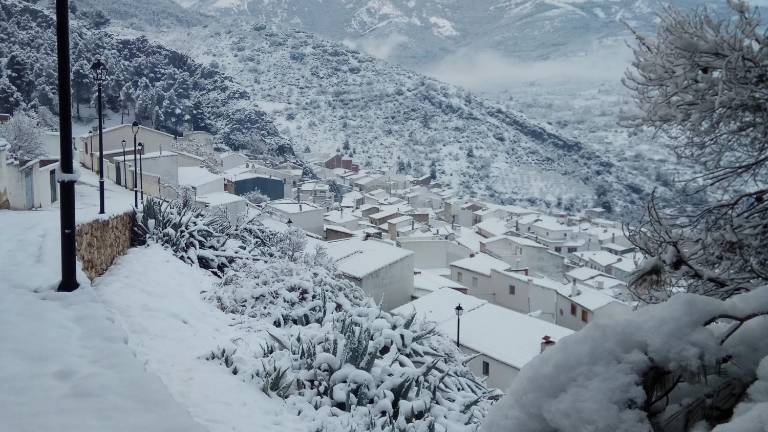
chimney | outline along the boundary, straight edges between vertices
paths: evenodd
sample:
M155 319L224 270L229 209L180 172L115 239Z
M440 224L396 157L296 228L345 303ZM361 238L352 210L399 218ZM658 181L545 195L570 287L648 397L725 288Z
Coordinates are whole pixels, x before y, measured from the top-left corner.
M542 353L547 349L555 345L555 341L551 339L551 337L547 335L545 335L542 339L540 351L540 353Z
M570 295L568 296L572 297L577 296L579 293L579 289L578 291L576 279L573 279L571 286Z
M612 233L612 243L615 243L615 233Z
M603 280L599 280L598 282L597 280L597 288L601 290L605 288L605 282Z

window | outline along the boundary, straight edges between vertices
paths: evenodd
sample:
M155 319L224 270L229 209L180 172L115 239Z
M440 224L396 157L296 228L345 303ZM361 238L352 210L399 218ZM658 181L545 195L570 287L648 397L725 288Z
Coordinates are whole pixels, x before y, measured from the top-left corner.
M562 308L560 308L559 311L559 315L562 316L563 316L564 313Z
M571 314L572 316L576 316L577 314L577 307L575 303L571 303L570 307L571 309Z
M462 282L463 277L462 272L457 272L457 280L458 282Z
M472 286L473 288L477 288L478 286L478 278L473 276L472 279Z
M560 253L562 251L561 247L557 246L554 249L556 253Z
M568 247L567 251L569 252L567 253L573 253L577 252L577 248L575 247Z
M582 308L581 315L581 320L586 323L588 322L588 311L583 309Z
M488 376L490 371L490 366L488 362L487 361L483 361L482 364L482 375L484 376Z
M515 295L516 293L516 289L514 285L509 285L509 295Z

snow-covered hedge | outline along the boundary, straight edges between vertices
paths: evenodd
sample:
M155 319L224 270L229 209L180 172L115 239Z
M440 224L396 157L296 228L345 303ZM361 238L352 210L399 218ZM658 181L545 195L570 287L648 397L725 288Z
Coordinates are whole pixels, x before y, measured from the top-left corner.
M215 290L203 294L205 299L225 313L234 314L242 336L226 346L215 348L205 359L218 362L239 377L275 397L280 397L318 431L374 430L423 432L434 431L474 431L499 393L486 388L464 363L466 359L450 340L436 333L432 324L386 313L357 287L341 276L321 246L307 251L307 238L299 228L276 233L253 220L236 226L193 206L188 199L172 202L149 201L145 207L140 227L149 240L164 244L185 262L207 269L222 278Z
M766 420L766 414L757 415L755 402L767 401L765 359L768 354L768 286L749 293L735 296L726 301L690 294L680 294L663 303L646 307L630 315L595 321L576 334L564 339L521 370L506 395L494 408L483 426L484 431L493 432L616 431L633 432L690 430L697 423L703 432L716 424L721 431L763 431L767 423L753 423L758 419ZM736 410L736 416L729 420L733 407L743 398L744 392L751 383L750 394L754 399L743 402ZM753 384L761 359L760 380ZM743 423L752 427L735 427Z

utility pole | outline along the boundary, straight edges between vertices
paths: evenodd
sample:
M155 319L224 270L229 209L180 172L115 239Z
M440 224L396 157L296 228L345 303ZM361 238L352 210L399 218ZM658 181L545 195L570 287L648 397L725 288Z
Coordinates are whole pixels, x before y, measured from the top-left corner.
M57 45L60 146L60 169L63 177L59 179L60 189L61 261L61 281L58 287L58 291L71 292L78 288L76 273L76 263L75 188L76 178L74 174L72 136L71 111L70 53L69 40L69 7L68 0L56 0L56 23Z

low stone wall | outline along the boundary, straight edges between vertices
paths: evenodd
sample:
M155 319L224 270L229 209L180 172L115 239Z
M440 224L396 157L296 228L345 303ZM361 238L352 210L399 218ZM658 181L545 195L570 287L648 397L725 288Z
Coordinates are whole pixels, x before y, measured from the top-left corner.
M103 220L95 220L78 226L76 233L76 245L77 257L81 262L84 271L91 280L104 274L117 257L125 253L131 245L131 233L134 217L133 213L129 212Z

